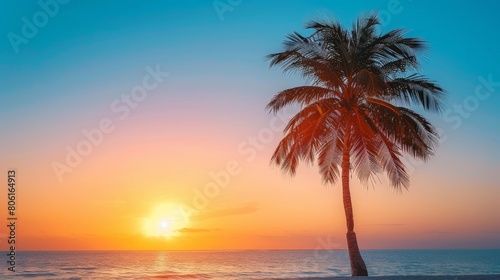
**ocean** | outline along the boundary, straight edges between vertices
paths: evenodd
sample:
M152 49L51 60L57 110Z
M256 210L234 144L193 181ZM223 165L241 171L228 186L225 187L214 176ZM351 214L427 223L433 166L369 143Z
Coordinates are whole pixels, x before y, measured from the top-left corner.
M2 269L0 273L0 279L172 279L284 279L310 277L349 276L350 272L347 252L343 250L319 251L303 251L80 251L36 252L17 252L15 272L8 271L7 256L3 253ZM465 275L500 274L500 250L367 250L362 253L371 276L394 275Z

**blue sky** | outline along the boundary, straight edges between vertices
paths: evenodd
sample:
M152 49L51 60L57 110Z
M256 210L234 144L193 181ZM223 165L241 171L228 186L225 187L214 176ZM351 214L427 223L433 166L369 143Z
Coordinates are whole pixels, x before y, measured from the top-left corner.
M2 100L3 111L8 108L21 109L34 101L47 102L53 98L71 98L65 89L69 87L92 88L92 84L100 88L122 84L148 63L161 63L170 69L179 82L189 83L194 80L215 89L220 89L218 81L223 79L227 87L233 86L227 80L258 81L260 85L280 76L279 70L268 71L264 56L271 52L278 51L285 35L293 31L303 31L303 24L309 20L330 15L349 25L357 15L378 10L385 24L384 30L400 27L407 28L411 35L420 37L430 42L431 48L426 55L423 72L442 83L451 94L450 101L461 100L475 85L477 76L491 74L495 77L498 72L496 52L499 44L497 9L499 5L496 1L473 2L469 1L417 1L401 0L392 1L288 1L285 7L282 1L237 1L237 6L223 13L223 21L219 17L213 1L149 1L147 5L137 1L70 1L65 5L61 5L57 14L47 22L28 43L19 45L19 53L15 54L7 36L10 31L21 35L22 17L30 18L42 8L34 1L22 4L3 1L1 10L3 22L1 31L4 36L0 46L0 53L2 60L2 98L11 97ZM14 89L24 93L28 98L12 97ZM262 91L252 94L268 99L268 93ZM26 89L36 84L42 86L27 93ZM457 86L457 81L465 83Z
M19 3L2 1L1 15L4 22L0 30L4 37L0 44L1 67L0 86L0 105L3 127L13 122L23 126L35 120L49 125L62 116L74 124L82 121L81 114L91 108L95 110L106 104L132 85L134 78L141 75L145 65L162 64L174 77L169 85L173 90L170 96L198 106L221 98L249 114L256 114L265 119L263 107L272 94L284 87L299 82L289 77L284 77L277 68L269 70L265 55L279 50L284 36L293 31L305 32L302 27L309 20L331 16L348 25L359 15L378 10L384 23L383 30L402 27L410 31L409 35L421 37L429 42L430 50L425 54L422 72L441 84L449 93L449 104L462 103L466 97L474 93L480 76L500 79L497 50L500 43L498 9L497 1L400 1L288 1L247 1L150 1L146 4L138 1L73 1L59 6L58 11L27 43L18 45L19 53L15 53L7 34L12 32L22 36L23 16L33 22L33 16L43 8L36 1ZM491 120L497 116L498 98L493 96L486 102L481 102L479 111L462 123L482 140L493 139L489 146L500 138L500 131ZM471 136L462 128L458 133L464 137ZM442 122L442 127L450 126L450 122ZM238 4L227 9L233 3Z

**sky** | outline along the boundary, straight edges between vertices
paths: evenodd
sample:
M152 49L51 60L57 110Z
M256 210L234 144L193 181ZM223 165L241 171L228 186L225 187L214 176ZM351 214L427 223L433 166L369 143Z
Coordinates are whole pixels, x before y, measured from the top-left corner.
M116 1L41 0L16 2L0 0L0 130L0 168L1 172L0 219L7 218L7 170L16 169L16 242L18 250L118 250L341 249L346 248L344 215L339 184L324 186L315 167L302 165L295 177L289 178L269 163L271 155L281 137L284 124L296 111L292 108L275 117L264 108L274 94L284 89L305 84L300 78L282 74L280 69L270 68L265 56L281 50L286 35L295 31L308 35L303 26L310 20L331 17L348 26L359 16L378 10L382 23L381 33L396 28L408 29L408 35L425 39L430 46L422 58L422 73L439 83L448 93L444 115L427 115L441 133L441 143L434 158L426 163L406 159L412 182L409 191L395 192L382 174L376 184L365 186L353 179L351 186L358 243L362 249L500 248L500 188L497 178L500 161L500 116L499 19L497 1L413 1L409 0L357 1L264 1L260 0ZM0 228L0 248L7 249L7 227Z

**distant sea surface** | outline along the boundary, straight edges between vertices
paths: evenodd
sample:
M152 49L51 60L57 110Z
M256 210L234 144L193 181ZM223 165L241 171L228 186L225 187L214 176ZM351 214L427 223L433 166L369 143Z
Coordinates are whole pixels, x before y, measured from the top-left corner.
M16 272L7 271L7 256L3 253L0 279L187 279L284 279L308 277L349 276L350 271L347 251L334 250L330 251L93 251L49 252L17 252ZM500 250L369 250L362 253L371 276L392 275L463 275L500 274Z

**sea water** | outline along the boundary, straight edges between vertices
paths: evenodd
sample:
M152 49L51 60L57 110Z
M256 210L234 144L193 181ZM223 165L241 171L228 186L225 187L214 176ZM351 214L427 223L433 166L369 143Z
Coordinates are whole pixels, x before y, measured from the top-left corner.
M347 251L342 250L320 251L305 251L71 251L37 252L17 252L15 272L9 272L6 253L1 266L0 279L222 279L285 279L309 277L350 276L350 269ZM465 275L500 274L500 250L369 250L361 251L371 275Z

